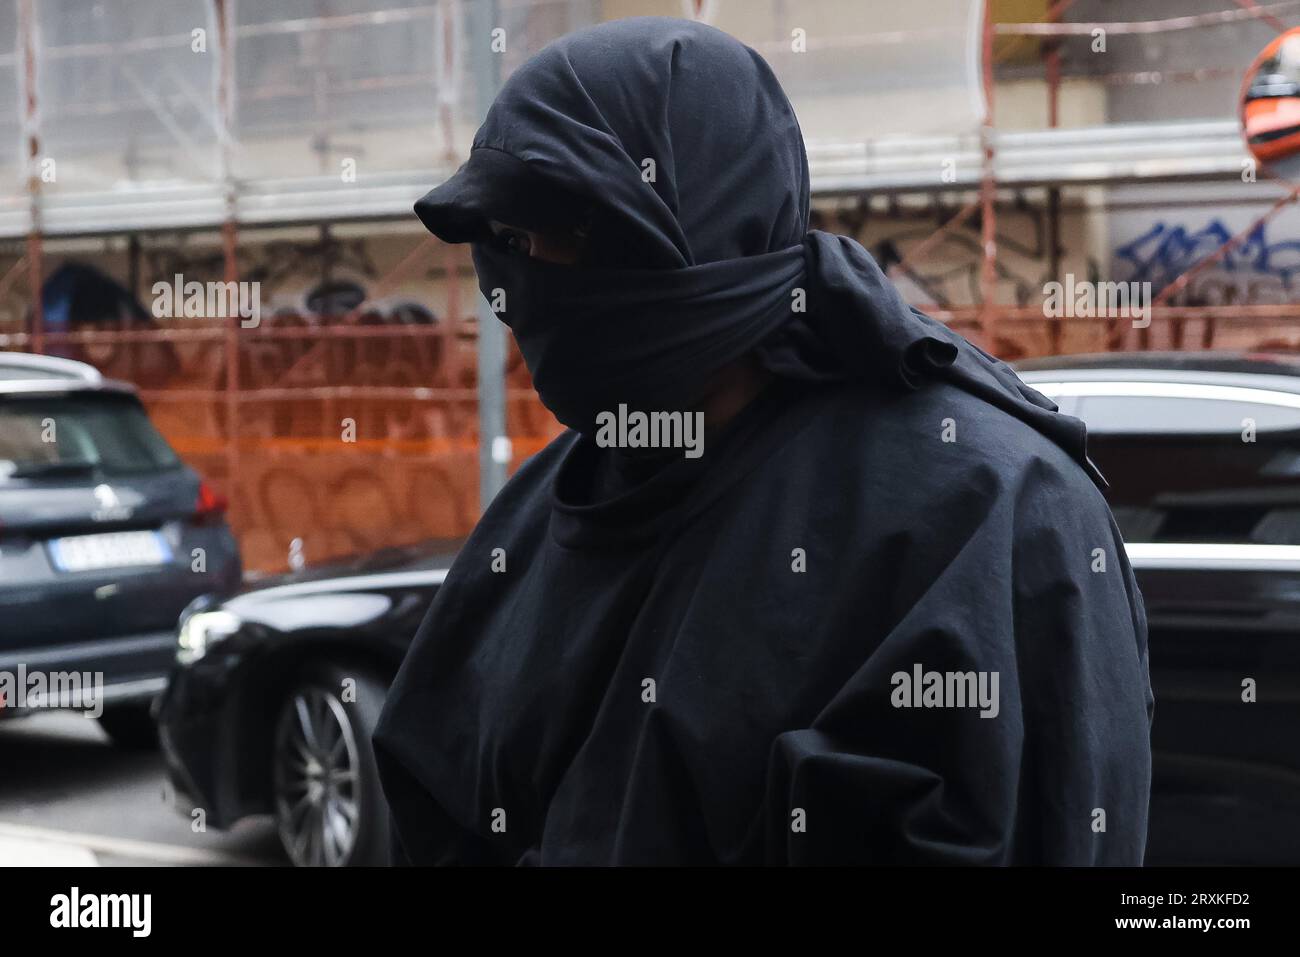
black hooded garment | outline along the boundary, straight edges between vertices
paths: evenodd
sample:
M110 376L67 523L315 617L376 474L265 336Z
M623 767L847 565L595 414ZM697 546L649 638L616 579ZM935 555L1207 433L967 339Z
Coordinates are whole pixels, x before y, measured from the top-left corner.
M826 863L1141 864L1146 839L1152 709L1143 603L1085 445L1084 428L978 348L904 304L867 252L850 239L808 230L808 172L798 125L776 80L758 55L723 33L688 21L638 17L578 32L557 42L515 71L491 109L465 167L416 206L425 225L448 241L472 241L482 289L512 328L544 402L572 429L525 463L489 507L449 573L395 681L374 739L399 862L445 864L811 864ZM750 355L776 376L730 423L706 436L703 456L633 454L595 444L593 410L688 408L714 372ZM537 228L567 217L554 198L577 196L597 204L596 263L563 266L510 257L486 237L486 219Z

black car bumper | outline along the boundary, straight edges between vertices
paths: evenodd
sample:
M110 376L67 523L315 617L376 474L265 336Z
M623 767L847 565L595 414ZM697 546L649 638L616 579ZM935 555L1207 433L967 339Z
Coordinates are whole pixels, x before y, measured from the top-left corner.
M219 828L227 828L246 813L241 799L238 772L243 763L228 729L232 726L232 712L238 712L237 696L227 681L229 675L222 659L214 656L190 665L173 664L165 689L155 703L154 710L163 755L177 810L186 814L196 807L204 810L207 824Z

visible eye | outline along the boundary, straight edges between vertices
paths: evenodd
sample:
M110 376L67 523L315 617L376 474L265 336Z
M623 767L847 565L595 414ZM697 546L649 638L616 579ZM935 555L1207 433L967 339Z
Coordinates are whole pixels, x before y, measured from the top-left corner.
M503 229L497 235L498 239L507 250L517 255L530 256L532 249L531 240L528 234L519 230Z

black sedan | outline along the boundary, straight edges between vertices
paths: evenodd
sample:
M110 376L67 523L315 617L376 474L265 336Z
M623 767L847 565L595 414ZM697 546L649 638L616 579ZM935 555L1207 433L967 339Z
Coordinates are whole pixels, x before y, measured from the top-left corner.
M386 691L455 554L455 542L430 542L420 546L388 550L359 560L265 583L226 601L197 600L182 614L172 677L156 711L165 759L179 800L201 810L205 824L224 829L247 815L273 813L288 857L297 865L345 866L385 863L388 853L387 815L370 741Z
M1145 598L1155 713L1152 735L1153 783L1147 863L1294 864L1300 862L1300 585L1300 358L1281 355L1130 353L1021 362L1021 378L1088 424L1090 453L1110 482L1108 496Z

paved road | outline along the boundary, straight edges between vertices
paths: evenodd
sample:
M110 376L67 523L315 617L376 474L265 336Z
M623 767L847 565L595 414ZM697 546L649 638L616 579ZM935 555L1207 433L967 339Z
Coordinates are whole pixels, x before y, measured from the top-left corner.
M193 833L189 820L166 802L165 776L160 755L123 752L112 747L94 721L72 713L50 713L0 722L0 866L58 864L111 865L162 865L285 864L270 819L248 820L230 832Z

